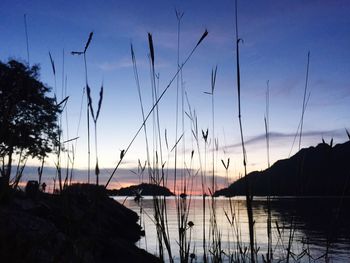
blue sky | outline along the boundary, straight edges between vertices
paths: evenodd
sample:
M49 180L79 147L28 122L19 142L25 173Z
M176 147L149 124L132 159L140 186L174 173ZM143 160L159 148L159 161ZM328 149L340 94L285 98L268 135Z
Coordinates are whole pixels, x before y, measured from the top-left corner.
M87 54L89 84L91 88L95 107L97 103L99 89L103 81L105 94L98 126L99 156L100 166L109 169L115 166L119 159L120 150L125 149L142 122L142 118L132 66L130 52L130 42L134 45L137 60L145 111L151 107L151 84L149 70L147 32L152 33L155 47L155 67L159 77L159 90L164 89L176 71L177 65L177 23L174 8L185 12L181 22L180 61L184 59L197 42L204 30L208 28L209 34L183 70L183 82L192 108L197 110L199 129L211 129L211 98L202 92L210 90L210 75L213 67L218 66L215 94L215 137L219 139L218 164L218 173L222 172L220 159L231 157L230 175L235 178L242 170L242 162L238 121L236 83L234 1L106 1L13 1L3 0L0 4L0 60L5 61L9 58L27 59L23 15L27 15L29 40L30 64L41 64L41 80L54 88L54 82L48 52L52 54L57 70L57 94L61 96L62 79L67 79L68 111L68 130L64 130L65 139L79 136L76 152L76 165L80 168L86 168L87 158L86 151L87 143L85 110L77 134L82 93L85 83L83 57L71 56L69 52L83 49L90 31L94 31L94 35ZM350 3L345 0L325 1L255 0L251 1L238 1L239 36L244 40L240 47L243 127L247 143L248 171L266 168L266 150L264 138L264 124L266 81L270 83L270 110L271 154L272 162L289 156L296 130L300 120L308 50L310 54L309 91L311 95L305 112L303 148L321 142L322 137L329 141L334 137L336 144L346 141L345 127L349 129L350 113L350 48ZM166 128L170 145L175 142L176 81L159 104L162 134ZM142 132L131 148L122 165L122 169L131 169L137 165L137 159L145 160L145 140ZM192 151L191 130L188 118L185 126L186 152ZM47 160L47 166L53 166L53 160ZM172 166L172 152L168 166ZM297 152L296 143L291 153ZM63 68L63 49L64 53L64 73ZM28 162L35 165L35 161Z

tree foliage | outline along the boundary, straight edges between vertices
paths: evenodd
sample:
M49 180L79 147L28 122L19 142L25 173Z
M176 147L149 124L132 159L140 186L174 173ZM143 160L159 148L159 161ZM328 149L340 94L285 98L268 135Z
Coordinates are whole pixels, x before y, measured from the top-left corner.
M11 172L12 156L20 153L25 156L36 157L43 157L52 152L57 142L59 131L57 124L57 117L60 109L54 99L46 95L50 92L50 88L39 80L39 66L37 65L31 67L27 66L22 63L15 60L11 60L6 63L0 62L0 155L2 163L1 172L2 176L9 177Z

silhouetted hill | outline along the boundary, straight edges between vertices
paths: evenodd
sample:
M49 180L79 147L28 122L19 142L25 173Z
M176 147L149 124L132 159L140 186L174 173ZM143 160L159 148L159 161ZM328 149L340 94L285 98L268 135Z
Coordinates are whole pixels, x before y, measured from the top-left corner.
M121 188L117 190L109 190L109 195L116 196L133 196L137 195L148 196L158 196L156 195L165 196L170 196L174 195L168 188L161 186L160 186L153 184L141 183L143 184L128 186L130 187Z
M325 143L321 143L315 147L304 148L288 159L280 160L273 164L270 168L263 171L257 171L249 173L246 178L242 178L233 183L227 188L219 190L214 194L217 196L221 195L226 196L245 195L245 183L247 178L250 185L252 195L264 196L269 194L273 196L331 196L350 195L350 141L342 144L338 144L333 147Z

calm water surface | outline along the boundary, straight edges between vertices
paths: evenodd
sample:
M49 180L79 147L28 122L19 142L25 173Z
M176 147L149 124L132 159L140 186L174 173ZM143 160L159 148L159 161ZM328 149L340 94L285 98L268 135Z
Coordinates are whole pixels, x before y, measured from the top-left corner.
M286 258L286 250L291 231L291 224L295 230L292 247L293 257L289 262L326 262L325 255L328 246L329 262L350 262L350 225L349 216L350 200L334 198L273 198L271 202L272 221L273 247L275 262ZM222 250L227 254L233 253L237 246L237 230L244 247L249 247L248 225L245 198L237 197L230 199L237 226L236 230L230 225L225 212L231 216L230 202L229 198L216 198L216 214L218 226L221 234ZM121 203L141 215L141 224L145 230L146 235L138 242L138 246L154 254L158 254L158 245L154 220L153 197L144 197L140 203L135 202L132 197L114 197ZM188 219L194 223L191 232L191 252L196 254L196 262L202 262L203 248L203 216L202 197L192 197ZM263 262L261 254L266 254L267 246L267 198L255 197L253 204L253 208L255 224L255 233L259 255L259 262ZM166 197L169 232L174 260L179 263L178 228L176 202L174 197ZM209 228L210 222L209 206L212 199L206 198L206 228L207 232L206 239L210 238Z

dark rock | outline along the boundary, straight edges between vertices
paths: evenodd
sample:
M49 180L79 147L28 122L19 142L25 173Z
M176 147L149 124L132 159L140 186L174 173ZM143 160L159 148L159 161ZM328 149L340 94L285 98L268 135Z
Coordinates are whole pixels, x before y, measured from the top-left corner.
M63 191L61 195L55 195L39 192L35 199L19 193L6 203L0 205L0 254L1 262L161 262L158 258L137 247L134 243L138 241L143 232L141 228L137 223L138 215L109 197L104 187L85 184L77 184L69 187Z

